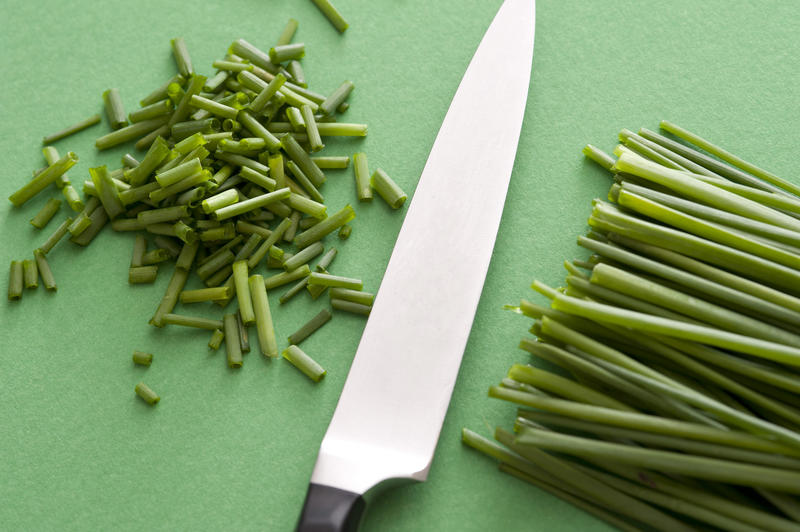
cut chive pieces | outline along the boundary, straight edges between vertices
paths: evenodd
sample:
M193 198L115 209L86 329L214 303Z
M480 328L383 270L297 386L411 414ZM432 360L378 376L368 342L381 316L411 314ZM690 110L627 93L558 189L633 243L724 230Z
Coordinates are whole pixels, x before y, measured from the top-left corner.
M362 281L358 279L339 276L317 272L310 272L309 279L309 285L318 285L330 287L335 287L346 288L354 290L361 290L363 286Z
M174 271L166 291L159 306L150 321L151 324L157 327L164 327L164 316L172 312L178 300L179 295L183 288L188 278L188 271L180 268L176 267Z
M269 55L270 61L274 64L282 63L287 61L301 59L305 54L305 47L304 43L291 43L293 44L278 45L269 49Z
M348 27L348 23L347 22L340 13L332 4L329 0L312 0L314 4L315 4L334 27L342 34Z
M276 42L276 46L286 45L290 43L298 27L298 21L292 18L290 18L287 23Z
M95 144L96 148L100 150L111 148L120 144L134 140L155 130L164 125L167 121L166 117L158 117L152 119L139 122L130 125L114 131L96 139Z
M23 262L12 260L10 264L8 291L8 300L13 301L20 300L23 292L23 285L24 273Z
M378 168L372 175L370 181L370 185L392 209L397 209L403 205L407 198L407 196L402 190L382 169Z
M132 112L128 114L128 118L131 123L139 122L167 115L172 112L174 105L170 99L166 98Z
M292 193L286 201L286 204L297 212L309 215L319 220L326 218L327 214L327 207L323 204L295 193ZM293 235L292 238L287 238L287 240L293 239Z
M321 169L345 169L349 167L350 158L346 156L314 156L310 159Z
M317 187L321 186L325 181L325 175L314 162L308 154L291 135L286 135L281 140L282 147L292 161L294 161L306 177Z
M133 188L144 184L152 173L170 153L170 148L164 139L159 136L155 140L150 146L145 156L142 160L139 165L134 168L125 171L125 177Z
M188 303L192 303L212 301L227 299L230 297L230 290L226 287L218 287L190 290L185 290L180 293L180 302L185 304Z
M226 314L223 319L224 329L224 337L226 346L227 358L227 363L230 368L242 368L243 360L236 317L234 314Z
M349 301L363 305L372 306L374 301L375 295L371 293L351 289L334 287L330 289L329 294L332 299L337 299L345 301Z
M208 343L208 347L213 350L217 350L221 345L221 344L224 339L224 335L223 331L219 328L213 330L213 332L211 337Z
M133 352L132 359L135 364L145 366L150 366L152 362L153 358L153 354L135 350Z
M250 64L231 61L220 60L216 60L212 63L212 67L219 70L225 70L231 72L239 72L245 70L252 71L254 67ZM204 88L208 87L208 81L207 84Z
M241 123L253 136L261 138L265 141L268 149L272 152L276 151L282 144L280 140L271 133L247 111L241 111L238 116L238 118ZM241 165L241 163L235 161L241 160L237 158L229 159L228 162ZM261 171L257 168L252 168L258 171ZM222 160L227 160L223 158Z
M143 257L146 252L147 244L145 237L138 233L135 238L133 252L130 267L139 267L143 265Z
M217 320L199 317L189 316L178 314L168 313L163 316L163 323L166 325L174 325L211 330L220 329L224 326L222 320Z
M299 345L303 340L307 338L331 319L332 315L328 309L323 309L305 324L287 338L290 345Z
M116 130L128 125L128 121L126 115L119 92L118 88L112 88L103 92L103 99L105 107L105 111L112 129Z
M214 219L222 221L232 217L240 215L258 208L263 207L275 202L288 198L292 192L288 187L264 194L218 209L213 213Z
M24 285L26 289L34 289L38 287L38 281L39 275L36 260L26 259L22 261Z
M339 230L337 234L338 237L343 240L349 238L352 231L352 227L349 225L343 225Z
M186 83L186 78L179 74L177 74L168 80L161 86L157 88L150 94L138 102L143 107L150 105L166 98L167 96L167 90L170 85L174 83L179 87L181 87Z
M315 242L300 251L284 262L283 266L286 271L291 271L300 266L307 263L315 257L324 251L324 245L320 242Z
M52 164L13 194L8 199L16 206L21 206L30 199L54 182L75 164L78 160L77 154L69 152Z
M143 400L148 404L152 406L156 404L160 401L160 397L148 386L145 383L141 382L135 386L135 393Z
M369 306L349 301L334 298L330 300L332 308L350 313L368 316L371 311L371 306Z
M248 288L252 298L253 307L260 349L263 355L270 357L278 357L278 350L273 323L266 290L264 280L261 275L252 275L248 280Z
M300 109L305 125L305 129L307 133L310 147L312 152L316 152L324 148L313 112L310 106L304 104Z
M30 221L31 224L38 229L44 228L58 211L60 208L62 201L56 198L50 198L42 208Z
M216 116L233 120L237 119L238 110L234 108L202 97L197 95L192 95L190 99L190 105L198 109L203 109Z
M200 161L198 158L194 158L186 162L178 165L166 171L156 172L156 180L161 187L167 187L175 184L186 178L198 173L203 169Z
M282 352L282 356L314 382L319 382L325 376L326 372L321 366L304 352L297 345L291 345Z
M43 145L50 144L87 128L100 122L101 118L99 114L96 114L92 116L58 132L43 138Z
M368 160L366 154L362 152L358 152L353 155L353 166L355 178L356 189L356 193L359 201L371 201L373 198L372 188L370 185L370 176L368 166Z
M250 349L249 334L247 326L243 323L240 312L236 313L237 326L239 337L240 346L243 353L249 353Z
M89 169L90 175L98 196L109 218L113 219L124 212L125 209L121 201L117 187L108 171L106 165Z
M129 275L128 280L129 284L149 284L154 283L157 277L158 267L154 265L146 265L148 266L130 267L129 270Z
M237 190L233 189L229 189L208 198L202 201L201 206L204 213L212 213L218 209L238 202L239 198L239 194Z
M319 109L324 115L332 115L336 110L348 97L354 88L353 82L348 80L343 82L339 87L326 98L324 102L320 104Z
M54 277L43 252L39 249L34 251L34 256L36 261L38 272L41 277L44 287L49 291L57 291L57 286Z
M304 71L300 62L296 60L293 60L288 63L287 69L293 80L295 84L299 85L301 87L307 87L307 84Z
M90 222L89 226L78 234L71 236L70 241L81 246L87 246L94 239L101 229L105 226L109 219L105 209L101 207L98 207L93 210L89 217Z
M192 62L185 44L183 37L178 37L171 40L171 45L176 65L180 75L186 77L194 74L194 68L193 70Z
M286 166L292 173L302 189L300 190L316 201L322 203L324 199L316 187L306 176L293 161L288 161Z
M319 122L317 126L320 136L352 136L363 137L367 135L368 129L367 124L349 123L323 122Z
M310 269L307 264L305 264L289 272L282 272L266 278L264 279L265 287L268 290L297 280L301 278L306 277L311 273Z
M322 220L318 223L296 236L294 242L298 248L302 248L322 239L328 234L335 231L355 218L355 213L352 206L348 205L336 213Z
M250 61L253 64L273 74L277 74L277 67L270 60L268 55L248 42L243 39L238 39L230 45L230 52Z
M72 222L72 218L68 218L62 222L59 226L51 235L38 249L40 250L45 254L49 253L52 249L60 240L66 233L69 227Z
M155 244L161 249L165 250L169 255L170 258L177 259L180 255L182 248L182 246L176 241L174 239L162 236L156 236L154 239Z
M256 320L253 308L253 304L248 283L248 268L246 259L232 263L234 282L237 300L239 304L239 311L241 314L243 323L247 326L252 325Z

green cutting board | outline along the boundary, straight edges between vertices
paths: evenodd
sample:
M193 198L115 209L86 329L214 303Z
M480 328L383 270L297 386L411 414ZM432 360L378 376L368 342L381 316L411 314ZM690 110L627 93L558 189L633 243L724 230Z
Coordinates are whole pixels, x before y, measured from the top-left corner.
M170 267L163 268L155 285L129 286L126 281L133 236L106 230L85 250L64 241L49 255L59 292L27 291L22 301L0 304L0 530L291 530L298 516L318 447L335 406L365 322L357 316L339 315L303 345L329 372L316 386L287 363L250 352L239 372L227 369L224 353L207 350L207 333L170 327L159 330L147 324L168 282ZM671 119L790 179L795 179L797 88L800 84L796 5L792 2L539 0L533 75L519 150L491 267L428 481L389 491L370 508L363 524L364 531L607 530L607 526L538 489L498 472L495 464L460 444L460 429L465 426L488 435L496 424L510 427L515 407L486 398L487 387L501 380L510 364L529 360L516 346L529 321L501 309L504 304L535 296L528 286L534 277L557 286L564 277L561 260L583 255L574 240L584 229L592 198L605 196L609 179L579 153L587 141L611 151L619 128L657 127L659 119ZM362 150L411 194L452 96L501 0L336 1L352 27L340 37L309 1L229 1L225 2L5 0L0 28L2 196L8 197L41 165L40 137L102 110L101 92L117 86L128 109L175 72L168 39L183 35L197 70L205 74L236 37L267 49L291 16L301 23L295 40L307 43L306 73L313 89L326 94L347 78L356 83L346 120L370 124L367 139L330 142L324 153L346 155ZM363 278L367 290L377 290L405 211L392 211L379 201L358 206L351 239L334 243L340 251L331 271ZM27 223L52 191L19 208L0 201L0 264L28 257L57 224L39 232ZM60 151L75 150L81 161L68 173L76 184L88 179L88 167L107 163L113 169L130 146L97 153L92 140L109 129L105 123L55 144ZM274 312L277 330L283 339L325 304L300 297ZM355 202L352 170L330 171L323 191L332 210ZM162 395L162 402L153 409L134 397L133 386L142 379ZM133 349L156 353L149 370L131 365ZM214 316L214 310L201 306L183 311Z

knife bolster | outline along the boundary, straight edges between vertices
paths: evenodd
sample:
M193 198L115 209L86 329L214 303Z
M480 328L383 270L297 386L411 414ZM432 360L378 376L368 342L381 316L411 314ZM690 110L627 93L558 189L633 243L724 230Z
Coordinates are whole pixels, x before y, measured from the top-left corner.
M360 494L325 485L310 483L296 532L356 532L365 508L365 501Z

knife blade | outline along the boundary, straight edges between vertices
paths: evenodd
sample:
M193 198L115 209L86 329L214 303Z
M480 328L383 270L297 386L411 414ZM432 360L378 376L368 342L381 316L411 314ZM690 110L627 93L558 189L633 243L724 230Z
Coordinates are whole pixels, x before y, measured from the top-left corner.
M367 500L383 486L394 479L426 480L489 266L516 153L529 86L534 40L535 0L506 0L488 28L464 75L438 133L412 199L332 419L321 444L297 530L303 532L356 530Z

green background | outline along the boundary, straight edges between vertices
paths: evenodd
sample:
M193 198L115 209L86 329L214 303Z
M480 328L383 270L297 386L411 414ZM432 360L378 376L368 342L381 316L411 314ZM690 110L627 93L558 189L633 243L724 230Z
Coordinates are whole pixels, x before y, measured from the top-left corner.
M62 242L49 256L59 293L27 292L21 302L0 304L0 530L289 530L294 525L319 446L365 323L358 316L340 315L303 345L329 371L325 381L316 386L284 361L267 361L254 350L240 371L227 370L224 352L209 352L206 333L172 327L160 331L146 324L167 284L171 267L160 272L156 286L128 286L126 277L133 236L105 230L87 250ZM496 424L510 425L515 407L485 398L488 386L500 380L511 363L527 359L515 346L529 322L502 310L502 305L533 295L528 286L534 277L556 285L564 277L561 260L581 255L573 240L584 229L592 197L604 196L609 184L602 171L583 160L579 150L588 142L612 150L619 128L657 127L659 119L670 119L783 176L794 179L797 90L800 79L795 2L539 0L533 78L515 168L491 266L428 482L387 491L366 514L364 531L475 530L606 530L606 526L535 488L497 472L494 464L460 445L460 430L464 425L487 435ZM41 165L40 138L101 109L101 91L118 86L128 109L175 71L168 39L184 35L196 69L205 74L236 37L267 49L291 15L301 23L295 40L307 42L306 74L313 89L326 94L346 78L356 83L346 120L370 124L368 139L330 143L324 153L348 155L361 149L411 194L450 99L500 0L407 0L379 2L336 0L352 27L340 37L310 2L281 0L209 2L145 1L5 1L0 29L2 196L8 197ZM377 202L356 206L358 218L331 271L363 278L367 289L376 291L405 211L394 212ZM40 233L27 223L51 192L19 208L0 202L0 263L28 257L57 223ZM92 141L109 128L104 124L55 144L62 153L73 149L82 159L68 174L76 184L88 178L88 167L106 163L114 169L129 146L97 154ZM291 333L323 304L297 299L274 313L281 338ZM354 201L352 171L331 171L324 192L332 210ZM163 396L154 409L134 398L133 386L143 379ZM156 353L152 368L134 367L129 360L133 348ZM184 311L213 316L213 310L197 306Z

